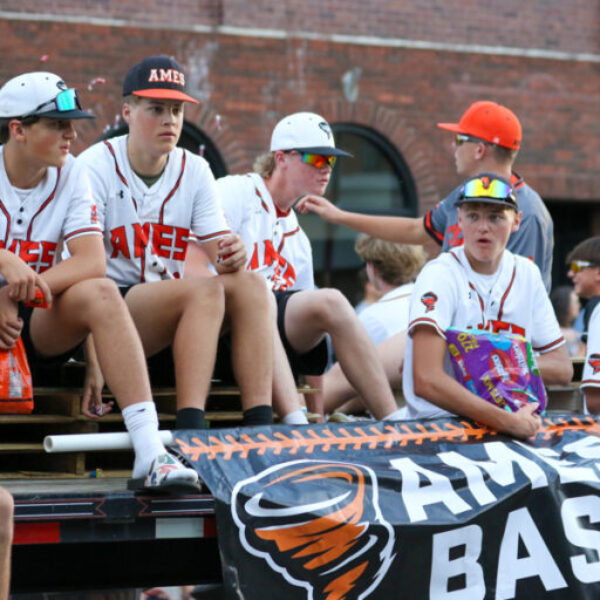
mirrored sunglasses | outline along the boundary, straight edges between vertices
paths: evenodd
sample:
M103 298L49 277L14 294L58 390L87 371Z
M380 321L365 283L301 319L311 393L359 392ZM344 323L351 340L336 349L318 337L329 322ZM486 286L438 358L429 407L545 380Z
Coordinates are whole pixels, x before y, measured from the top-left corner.
M73 87L60 92L54 99L41 104L34 110L22 116L23 117L38 115L43 116L44 113L55 110L61 112L67 112L81 108L77 92Z
M327 164L333 168L336 161L337 156L313 154L306 152L298 152L301 156L302 162L309 164L317 168L320 168Z
M589 261L579 260L574 260L570 262L570 271L573 273L577 273L585 268L594 267L599 266Z
M507 200L512 203L516 203L513 193L512 186L504 181L487 177L481 177L469 180L463 185L462 197L467 198L491 198L501 200Z

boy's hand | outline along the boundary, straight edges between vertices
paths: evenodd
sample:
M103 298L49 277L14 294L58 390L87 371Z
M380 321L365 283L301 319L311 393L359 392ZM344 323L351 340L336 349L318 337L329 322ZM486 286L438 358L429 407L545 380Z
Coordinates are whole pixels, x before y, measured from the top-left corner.
M299 199L294 206L296 210L302 214L306 214L309 212L313 212L320 216L323 219L330 222L336 222L342 213L342 211L325 198L321 196L311 195L306 195Z
M16 302L31 302L35 300L36 288L40 290L44 298L44 302L50 307L52 300L52 294L49 287L42 277L22 260L11 252L6 251L2 251L1 257L1 271L8 284L8 294L11 299Z
M539 403L534 402L525 405L516 412L511 414L513 418L507 432L519 439L524 440L534 438L541 427L541 418L533 411L537 410Z
M81 408L82 413L89 418L93 419L97 419L111 412L114 404L113 400L106 403L102 401L102 392L104 384L104 379L101 370L96 366L87 365L83 393L82 397Z
M0 350L8 350L12 349L20 336L23 325L23 321L18 315L18 304L10 298L8 287L0 289Z
M234 272L243 268L246 264L247 256L245 245L239 235L235 234L230 234L218 240L217 262L216 267L219 272Z

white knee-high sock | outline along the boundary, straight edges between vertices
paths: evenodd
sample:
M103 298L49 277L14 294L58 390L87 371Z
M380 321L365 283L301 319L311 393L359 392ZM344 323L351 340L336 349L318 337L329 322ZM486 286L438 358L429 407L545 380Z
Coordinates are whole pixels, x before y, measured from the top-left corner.
M158 435L158 418L154 402L147 401L133 404L128 406L122 410L124 421L131 438L135 453L135 459L133 473L134 478L142 477L147 474L153 459L166 451Z

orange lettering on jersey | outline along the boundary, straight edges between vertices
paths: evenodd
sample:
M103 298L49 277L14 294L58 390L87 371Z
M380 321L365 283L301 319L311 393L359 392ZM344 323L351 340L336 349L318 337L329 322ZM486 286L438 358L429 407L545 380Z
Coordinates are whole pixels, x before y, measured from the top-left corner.
M111 230L111 240L112 252L110 258L117 258L120 254L124 257L128 259L130 258L129 248L128 247L127 240L126 231L124 226L121 226Z
M48 268L53 265L57 244L52 242L45 241L41 241L41 256L40 263L43 270Z
M258 245L259 244L255 243L254 244L252 255L249 264L248 262L247 270L257 270L259 267L258 249Z
M502 332L510 333L518 335L525 336L525 329L515 324L499 320L489 320L487 324L485 329L494 333L504 333Z
M187 252L189 229L175 227L174 250L173 248L172 258L175 260L184 260Z
M187 237L189 233L189 229L180 228L158 223L152 224L152 245L153 253L165 258L172 258L176 260L184 260L187 248Z
M141 226L138 222L133 224L134 234L134 256L138 258L144 255L145 249L148 244L149 236L150 223L145 223Z
M37 272L41 273L48 269L53 265L57 243L53 242L44 241L20 240L16 239L12 241L9 250L18 256L32 268Z
M173 234L173 227L165 224L155 223L152 227L152 245L153 253L165 258L169 258L171 254L170 245L171 247L172 239L168 236Z
M296 280L295 270L290 263L286 261L287 266L282 276L286 284L279 289L285 289L293 286Z
M18 255L24 262L28 263L32 263L36 262L39 256L37 252L38 248L38 243L28 240L19 240L19 251Z
M275 250L270 240L265 240L264 242L265 246L264 263L266 266L270 266L278 259L279 255Z

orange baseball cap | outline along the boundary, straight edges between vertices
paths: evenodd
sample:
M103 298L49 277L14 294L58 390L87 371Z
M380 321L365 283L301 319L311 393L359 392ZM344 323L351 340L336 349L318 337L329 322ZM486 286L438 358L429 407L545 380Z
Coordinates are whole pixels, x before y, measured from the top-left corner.
M479 101L472 104L463 115L458 123L437 123L439 128L457 133L474 137L496 145L512 149L519 149L522 137L522 130L521 125L517 117L511 110L504 106L491 101Z

